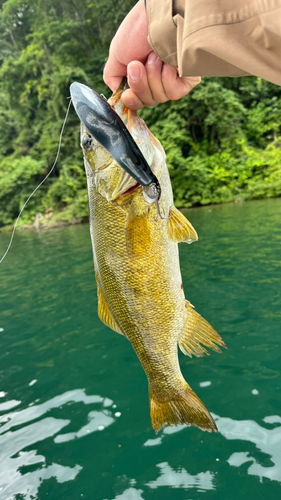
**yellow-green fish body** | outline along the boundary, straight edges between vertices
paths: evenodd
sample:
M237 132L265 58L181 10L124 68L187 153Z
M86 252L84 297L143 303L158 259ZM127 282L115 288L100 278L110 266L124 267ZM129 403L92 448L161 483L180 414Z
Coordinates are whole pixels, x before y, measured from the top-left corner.
M185 354L201 356L207 352L200 343L220 352L216 344L225 345L215 330L195 312L190 303L185 300L179 264L178 242L183 241L190 243L198 238L192 226L174 206L172 190L163 148L157 139L150 133L145 124L135 113L123 107L119 92L109 101L124 121L159 181L162 191L160 203L161 210L166 214L166 219L155 220L157 213L155 207L144 200L142 187L119 166L105 149L93 139L82 125L81 139L87 176L90 208L90 224L98 292L98 312L102 321L114 330L128 338L141 362L148 377L152 426L156 432L167 424L171 425L182 424L195 425L205 430L217 430L214 421L206 408L183 378L178 361L178 343Z

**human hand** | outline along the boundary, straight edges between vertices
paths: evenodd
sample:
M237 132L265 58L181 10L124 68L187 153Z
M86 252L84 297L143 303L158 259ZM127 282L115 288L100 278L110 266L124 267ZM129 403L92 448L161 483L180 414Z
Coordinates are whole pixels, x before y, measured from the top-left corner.
M145 106L152 106L158 103L165 102L169 100L177 100L188 94L201 81L201 77L179 77L177 69L170 66L162 61L151 48L147 40L148 34L148 21L144 3L144 0L140 0L124 19L111 43L109 55L109 58L104 69L104 82L114 91L117 89L123 77L127 75L130 88L122 94L122 100L127 108L134 110L140 109Z

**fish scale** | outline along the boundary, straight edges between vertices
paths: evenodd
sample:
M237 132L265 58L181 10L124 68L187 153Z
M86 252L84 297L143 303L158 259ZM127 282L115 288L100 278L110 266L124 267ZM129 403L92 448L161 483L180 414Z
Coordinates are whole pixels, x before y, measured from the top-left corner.
M190 223L173 205L173 195L163 147L147 128L143 120L133 112L123 107L120 90L110 101L126 123L130 132L140 148L148 164L160 183L162 193L160 202L161 208L170 217L153 221L155 208L145 200L141 186L122 169L93 137L89 146L89 132L81 124L81 140L88 183L90 214L90 226L99 299L99 315L102 321L114 330L123 335L130 341L145 371L149 381L150 411L153 429L157 432L165 425L187 424L196 426L204 430L216 430L216 426L209 412L184 379L178 362L178 343L185 354L200 356L208 352L201 344L220 351L217 345L225 346L224 342L214 329L197 313L185 298L179 264L178 242L183 241L190 243L198 238L196 232Z
M115 207L95 192L92 198L96 202L93 217L91 221L95 252L96 270L99 282L110 310L125 335L129 339L142 362L148 376L152 374L156 377L157 367L151 366L150 359L159 360L163 366L167 357L167 368L164 372L166 379L170 370L174 376L180 377L178 370L177 356L171 356L172 346L176 347L178 338L183 326L184 302L179 300L182 291L180 287L181 280L178 266L162 268L161 262L167 255L167 245L159 245L163 230L160 223L148 223L151 227L151 231L156 233L155 238L151 237L153 244L143 257L134 259L129 257L126 251L126 225L127 221L119 207ZM112 227L118 227L118 234L113 231L108 231L108 224L110 220ZM174 275L174 281L171 280L171 269ZM175 275L178 270L178 280L175 280ZM178 294L174 289L178 283ZM154 259L157 251L159 259ZM171 248L177 245L171 242ZM161 366L161 377L163 377L163 371ZM106 213L106 218L101 216ZM161 355L158 351L160 346ZM175 254L172 250L171 256Z

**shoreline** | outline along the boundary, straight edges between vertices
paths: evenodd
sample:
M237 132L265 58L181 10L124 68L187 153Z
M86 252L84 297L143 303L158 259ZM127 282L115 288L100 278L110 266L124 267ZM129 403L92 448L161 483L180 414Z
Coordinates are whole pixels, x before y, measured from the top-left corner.
M36 214L34 222L31 224L23 224L17 225L16 231L26 230L29 231L49 230L56 229L77 225L81 225L89 223L89 218L81 220L79 220L73 217L71 222L59 218L59 215L64 212L58 212L51 218L45 217L40 213ZM206 205L202 205L185 207L177 207L179 211L187 210L202 209L200 208L215 207L226 205L237 204L254 201L259 201L271 199L277 199L281 197L275 197L273 198L264 198L252 199L248 200L244 198L239 200L234 200L229 202L221 203L215 203ZM14 225L10 225L4 226L0 228L0 234L9 234L13 231Z

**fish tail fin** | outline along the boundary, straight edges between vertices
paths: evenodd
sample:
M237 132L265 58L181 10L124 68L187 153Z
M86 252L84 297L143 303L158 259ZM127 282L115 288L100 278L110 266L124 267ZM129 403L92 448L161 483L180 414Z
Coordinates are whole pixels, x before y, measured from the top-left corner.
M174 426L185 424L189 426L196 426L202 430L210 432L213 431L217 432L217 427L211 415L205 406L188 384L186 382L186 387L182 392L175 394L171 394L171 396L160 397L154 393L150 387L149 389L150 403L150 413L153 430L157 433L166 425Z

